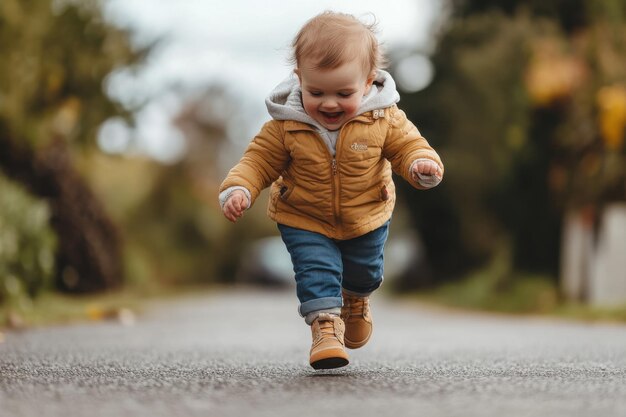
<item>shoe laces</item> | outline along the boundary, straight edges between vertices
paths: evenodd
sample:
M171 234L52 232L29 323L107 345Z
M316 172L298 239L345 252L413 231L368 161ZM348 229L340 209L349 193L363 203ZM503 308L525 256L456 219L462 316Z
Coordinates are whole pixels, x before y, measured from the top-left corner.
M356 316L360 316L365 317L369 310L369 297L345 296L344 294L344 305L347 309L347 317Z
M341 332L341 330L335 328L335 323L334 316L328 315L320 315L317 320L319 329L319 335L316 337L321 340L322 339L330 337L334 338L340 336L336 333Z
M322 338L325 335L329 335L334 336L334 324L333 320L327 320L321 319L323 320L319 320L319 324L320 332L322 334Z

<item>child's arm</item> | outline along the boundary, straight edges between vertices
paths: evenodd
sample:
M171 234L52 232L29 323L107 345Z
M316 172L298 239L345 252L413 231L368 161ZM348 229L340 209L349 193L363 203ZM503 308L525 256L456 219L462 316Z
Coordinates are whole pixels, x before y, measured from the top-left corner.
M432 188L440 183L444 173L444 167L438 154L421 135L413 123L409 121L403 111L394 106L387 111L389 127L383 150L384 156L391 162L393 170L416 188L421 189Z
M252 205L260 192L278 178L289 162L289 152L284 148L281 125L274 121L269 121L264 126L251 142L238 164L232 168L219 188L220 204L224 214L230 221L235 221L242 216L244 211Z

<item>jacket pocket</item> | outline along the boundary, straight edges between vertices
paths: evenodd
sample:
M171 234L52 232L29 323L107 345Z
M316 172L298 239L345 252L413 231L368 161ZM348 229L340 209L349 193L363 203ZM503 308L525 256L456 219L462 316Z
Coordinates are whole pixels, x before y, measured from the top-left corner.
M388 179L390 180L385 181L383 185L381 186L380 191L380 200L387 204L393 204L396 200L396 189L393 179Z
M386 184L383 184L380 189L380 200L383 201L387 201L389 198L389 192L388 188Z
M280 199L287 201L291 195L294 189L294 185L288 185L283 183L280 187L279 191L279 195Z

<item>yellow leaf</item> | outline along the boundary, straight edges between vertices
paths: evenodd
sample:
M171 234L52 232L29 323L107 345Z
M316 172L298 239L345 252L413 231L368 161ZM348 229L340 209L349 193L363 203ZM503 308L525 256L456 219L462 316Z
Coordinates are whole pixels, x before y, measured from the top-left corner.
M105 311L99 306L95 305L91 305L86 307L86 314L89 319L95 321L99 321L104 319L105 317Z
M607 86L599 90L596 97L599 109L598 122L601 136L607 149L615 151L619 151L623 147L626 130L626 87L616 84L615 85Z
M587 71L584 61L577 57L569 55L563 52L557 42L553 40L543 40L534 45L533 56L526 71L525 78L526 88L533 103L538 106L547 106L560 99L570 96L585 80Z

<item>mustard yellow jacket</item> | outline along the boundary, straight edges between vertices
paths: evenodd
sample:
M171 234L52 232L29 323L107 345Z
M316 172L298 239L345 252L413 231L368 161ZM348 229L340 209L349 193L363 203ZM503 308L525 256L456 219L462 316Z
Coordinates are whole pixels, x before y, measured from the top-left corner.
M272 120L266 123L248 147L239 163L230 171L220 187L220 192L235 186L245 187L250 193L253 203L263 189L271 185L268 216L278 223L319 233L338 240L351 239L378 228L391 218L396 198L391 169L418 189L424 189L410 174L411 163L422 158L433 160L443 169L443 165L438 155L396 105L384 109L365 112L348 122L340 129L334 158L313 126L302 122L290 120Z

